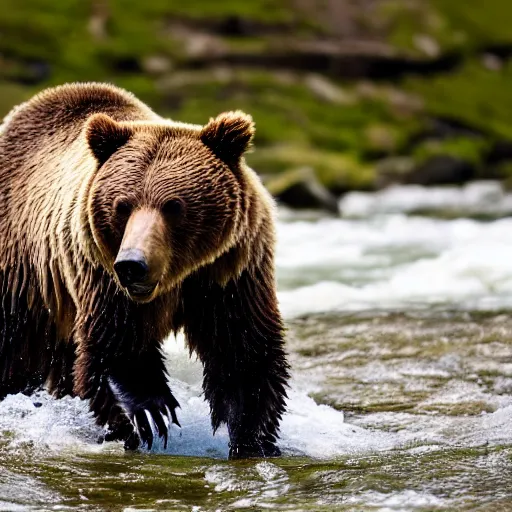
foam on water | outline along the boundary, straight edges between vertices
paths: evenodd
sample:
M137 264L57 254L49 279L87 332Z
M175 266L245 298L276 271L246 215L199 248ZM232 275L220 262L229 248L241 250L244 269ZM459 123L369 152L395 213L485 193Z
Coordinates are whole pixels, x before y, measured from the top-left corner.
M56 450L68 447L94 443L103 431L94 425L94 421L85 402L77 398L66 397L60 400L55 400L45 392L39 392L30 397L20 394L7 396L0 404L0 432L9 432L14 435L5 438L12 449L30 444Z
M38 393L30 398L21 394L8 396L0 405L0 431L9 431L14 434L9 439L10 449L30 443L43 446L47 449L56 450L67 448L90 450L102 450L101 446L94 443L101 437L102 430L95 426L86 403L76 398L53 399L45 393ZM392 448L398 442L394 436L383 433L371 433L361 428L344 424L343 413L324 405L318 405L303 391L297 391L293 383L288 402L288 413L283 417L280 445L284 452L288 454L327 458L345 454ZM169 445L166 453L191 456L228 457L228 436L226 427L221 428L214 436L210 424L209 407L202 397L201 386L202 367L198 361L190 360L181 335L177 340L171 339L164 345L170 361L171 387L182 407L178 412L182 429L172 425ZM163 451L163 446L157 443L153 451Z
M512 306L512 217L490 222L480 222L468 219L445 220L396 214L379 214L364 220L337 218L295 222L281 221L278 226L277 266L280 289L279 297L283 313L288 317L330 311L421 307L442 304L450 307L482 309ZM393 193L398 197L407 196L407 191L402 189ZM370 195L374 203L379 204L379 194ZM436 191L427 193L426 197L436 196Z
M400 432L387 432L383 430L368 429L345 423L343 413L325 405L320 405L308 396L309 383L298 376L292 380L287 412L283 418L279 444L285 455L298 455L329 460L344 455L358 455L406 447L415 442L435 443L456 446L461 443L467 446L497 445L510 439L509 427L512 422L512 401L506 396L495 402L499 408L493 413L482 414L464 422L463 428L458 418L444 418L441 423L433 416L420 417L406 413L392 413L398 423L407 428ZM83 451L122 450L119 443L97 444L104 431L95 425L86 403L77 398L54 399L43 391L29 397L20 394L8 396L0 405L0 432L11 432L5 439L10 450L31 446L56 452L63 450ZM190 360L182 336L167 341L165 348L170 360L170 374L180 377L171 379L170 385L181 406L178 415L183 428L172 426L169 445L165 453L177 455L226 458L228 453L228 435L225 426L213 436L210 424L209 409L201 394L201 366L198 361ZM465 388L443 392L443 402L463 400L469 391ZM374 426L379 424L381 415L383 423L389 423L389 413L374 413L365 417ZM164 453L162 443L156 443L152 451ZM222 479L222 485L228 485L230 480Z
M339 201L339 208L342 215L352 217L366 217L377 214L388 213L423 211L452 211L457 213L501 215L512 213L512 194L506 192L500 182L486 181L484 182L472 182L460 187L425 187L417 185L402 185L392 186L376 193L354 192L346 195Z
M446 507L446 501L438 496L425 492L421 493L411 490L408 490L392 494L373 492L365 492L358 496L350 497L347 501L347 503L363 505L367 507L371 507L376 509L380 512L407 512L411 510L411 507L430 510L438 510L442 507Z

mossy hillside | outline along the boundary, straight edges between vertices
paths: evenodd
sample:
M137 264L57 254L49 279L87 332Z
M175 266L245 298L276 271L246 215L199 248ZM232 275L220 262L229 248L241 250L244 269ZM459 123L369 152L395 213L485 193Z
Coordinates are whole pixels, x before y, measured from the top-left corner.
M422 126L414 118L397 112L387 100L384 89L373 91L371 98L364 92L359 93L354 85L341 87L332 83L347 99L333 104L321 98L308 85L308 78L297 75L281 76L262 71L238 70L217 80L211 77L202 81L184 78L164 85L162 110L169 97L177 104L169 111L173 117L199 123L221 111L239 108L251 113L256 123L257 130L256 141L257 150L248 156L249 163L265 174L279 173L301 167L310 167L314 169L319 179L335 191L373 187L375 183L375 170L371 163L381 153L398 154L407 142L409 136ZM381 143L378 134L379 130L386 132Z
M0 26L0 115L44 87L68 81L97 80L113 82L130 90L166 117L201 123L223 110L240 108L251 113L257 124L256 152L248 156L250 164L264 174L277 174L310 166L320 180L336 193L354 189L370 189L379 186L379 161L405 155L416 166L437 155L451 155L473 164L478 177L511 175L506 161L491 170L486 158L497 141L512 141L511 117L512 97L508 92L512 81L512 66L503 56L493 57L490 66L481 50L512 44L507 22L512 17L512 8L499 0L458 2L439 0L409 4L388 0L379 1L371 14L360 11L361 36L380 39L405 54L428 59L437 58L445 52L455 52L462 59L455 68L432 74L418 74L375 83L363 77L348 81L303 70L249 69L227 65L204 69L192 66L183 34L174 31L172 23L192 23L192 27L211 26L231 18L248 21L260 27L270 27L269 32L253 30L250 34L214 34L214 42L231 51L265 54L270 47L276 48L276 33L282 25L288 39L312 41L320 37L330 37L330 28L322 25L321 2L302 2L299 9L294 0L241 2L225 0L214 3L203 0L193 2L154 0L142 3L125 0L96 1L4 0ZM437 117L467 128L462 133L423 136ZM154 71L145 63L155 56L167 64L165 70ZM425 52L424 38L434 42L432 55ZM384 27L375 28L376 12Z
M137 2L130 0L62 0L56 3L45 0L4 0L2 4L2 15L0 19L0 50L7 58L35 60L41 59L52 67L51 82L66 80L98 79L106 75L115 76L116 70L111 69L112 59L128 58L134 60L158 52L178 58L182 55L172 37L165 29L166 22L177 17L189 19L201 18L211 20L232 17L240 17L261 22L281 22L292 21L299 26L306 24L306 19L297 17L287 1L277 3L270 0L253 0L249 2L226 0L215 2L200 0L196 2L156 0Z
M480 59L471 59L454 72L425 78L413 77L406 80L403 85L405 89L421 96L425 101L426 112L432 116L454 119L491 137L512 140L512 96L509 91L512 84L512 63L504 62L500 70L488 70Z
M388 0L378 4L379 15L388 30L388 40L396 47L412 53L428 53L433 54L454 51L469 53L482 48L512 44L512 34L510 30L510 21L512 17L512 4L502 0L489 0L485 2L478 0L467 0L463 2L448 0L432 0L417 2L404 2L400 0ZM423 45L425 36L435 44Z

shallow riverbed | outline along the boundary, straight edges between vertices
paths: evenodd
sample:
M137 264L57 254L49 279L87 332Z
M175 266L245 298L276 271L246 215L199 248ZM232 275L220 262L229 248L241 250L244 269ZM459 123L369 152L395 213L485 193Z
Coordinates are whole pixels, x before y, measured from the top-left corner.
M287 339L293 373L288 410L283 422L281 441L284 457L275 460L227 461L227 432L211 435L207 406L201 398L201 368L198 362L189 360L182 338L166 342L173 389L182 406L179 415L183 428L172 427L170 448L164 453L160 445L150 453L126 454L118 443L97 444L102 432L92 422L85 403L77 399L52 400L44 393L10 396L0 404L0 510L183 510L208 511L232 509L323 510L512 510L512 315L512 219L505 217L511 198L486 183L466 190L395 189L391 195L352 195L341 204L345 219L280 211L278 264L279 296L289 329ZM411 211L411 193L424 211L420 216Z

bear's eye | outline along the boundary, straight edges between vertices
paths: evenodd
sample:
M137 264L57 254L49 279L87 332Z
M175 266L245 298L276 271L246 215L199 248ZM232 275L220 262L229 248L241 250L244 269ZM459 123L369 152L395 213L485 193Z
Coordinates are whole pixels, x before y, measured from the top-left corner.
M117 215L125 217L129 216L133 208L132 204L125 200L121 200L116 203L115 207Z
M162 209L163 213L166 215L174 217L180 217L184 213L185 205L181 199L174 198L165 202Z

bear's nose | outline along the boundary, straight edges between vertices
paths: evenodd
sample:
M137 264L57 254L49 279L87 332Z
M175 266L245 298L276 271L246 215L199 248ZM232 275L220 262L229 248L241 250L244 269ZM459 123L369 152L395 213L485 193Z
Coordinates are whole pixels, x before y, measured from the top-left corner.
M140 249L129 249L127 250L122 250L118 255L114 264L114 269L122 286L125 287L135 284L140 284L145 282L148 276L149 268L143 253Z

